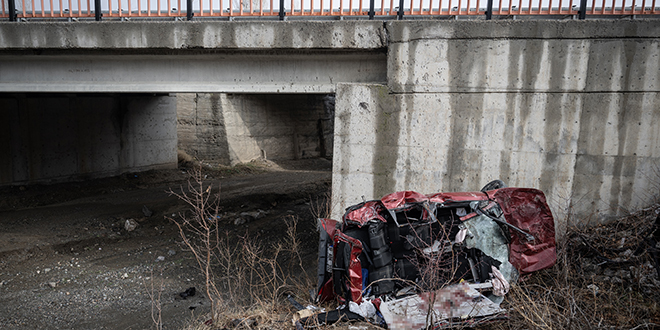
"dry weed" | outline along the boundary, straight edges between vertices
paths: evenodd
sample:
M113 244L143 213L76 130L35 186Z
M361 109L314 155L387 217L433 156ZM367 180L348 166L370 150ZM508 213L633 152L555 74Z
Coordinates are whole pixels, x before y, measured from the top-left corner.
M656 214L652 209L647 209L614 222L592 227L568 227L565 239L561 240L558 249L558 261L554 267L524 277L508 294L503 306L509 310L510 320L497 326L501 329L654 329L660 327L660 283L649 256L644 249L638 250L650 233Z
M277 242L266 244L247 234L238 237L220 231L220 212L219 193L214 193L211 185L205 183L201 168L193 171L187 187L179 192L169 192L190 205L190 212L179 214L179 218L170 218L177 226L184 244L193 254L205 279L205 289L208 297L211 301L211 319L201 325L196 323L193 327L212 328L216 327L241 328L278 328L282 325L290 325L290 310L285 298L287 294L297 295L300 299L312 284L311 279L306 272L300 252L301 243L298 234L298 219L292 216L285 219L287 228L284 236Z

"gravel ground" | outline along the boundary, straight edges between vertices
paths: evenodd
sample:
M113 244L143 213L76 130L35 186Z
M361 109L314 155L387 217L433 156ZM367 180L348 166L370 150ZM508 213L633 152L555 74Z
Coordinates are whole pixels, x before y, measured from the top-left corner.
M164 329L180 329L194 319L199 320L209 311L208 300L202 291L203 281L191 254L182 248L177 228L164 218L186 209L186 205L164 192L171 187L176 190L186 179L185 170L151 172L130 177L97 180L81 183L3 188L0 192L0 248L0 329L146 329L154 327L151 308L161 306ZM327 164L310 170L303 169L307 164L296 166L289 163L286 170L269 170L248 175L229 176L217 171L208 171L207 179L220 183L223 193L224 229L235 235L259 235L264 242L277 239L284 233L284 217L294 215L301 219L300 234L309 237L306 258L312 270L315 265L315 222L310 212L310 199L323 198L328 191L331 177ZM248 223L236 222L236 214L264 210L265 217ZM178 294L191 287L197 288L197 295L184 299ZM123 227L127 219L134 219L138 224L136 229L129 232ZM153 214L147 218L141 208L146 205Z

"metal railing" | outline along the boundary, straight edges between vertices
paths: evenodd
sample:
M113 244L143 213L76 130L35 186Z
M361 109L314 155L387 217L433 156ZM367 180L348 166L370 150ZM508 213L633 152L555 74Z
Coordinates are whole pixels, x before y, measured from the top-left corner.
M66 18L70 19L91 18L98 20L105 18L150 18L166 17L190 20L194 17L278 17L282 19L288 16L333 16L356 17L395 16L400 19L406 16L462 16L485 15L488 20L493 15L499 16L524 15L575 15L582 19L589 15L660 15L660 0L182 0L124 0L1 0L0 17L13 21L31 19L47 19Z

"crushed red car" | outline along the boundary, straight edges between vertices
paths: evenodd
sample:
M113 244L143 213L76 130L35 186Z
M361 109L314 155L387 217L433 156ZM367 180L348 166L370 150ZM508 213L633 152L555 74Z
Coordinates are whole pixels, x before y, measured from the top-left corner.
M466 324L505 317L505 312L498 307L511 282L515 282L519 276L550 267L556 262L554 219L541 190L526 188L509 188L499 179L488 184L480 192L438 193L426 195L411 191L394 192L378 200L367 201L347 208L342 220L320 219L320 232L317 301L326 301L335 299L343 304L344 310L331 312L347 318L363 319L394 329L435 327L441 328L456 318ZM315 323L328 323L335 315L315 315Z

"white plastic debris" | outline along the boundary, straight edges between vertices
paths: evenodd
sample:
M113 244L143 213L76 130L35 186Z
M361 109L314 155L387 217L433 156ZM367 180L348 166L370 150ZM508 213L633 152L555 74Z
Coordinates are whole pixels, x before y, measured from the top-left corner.
M510 286L508 282L501 273L495 266L491 266L491 280L493 288L493 294L501 297L505 296L510 290Z
M349 302L349 310L354 313L358 314L367 319L372 319L375 317L376 313L376 309L374 305L369 301L363 299L362 303L358 305L358 304L352 301Z

